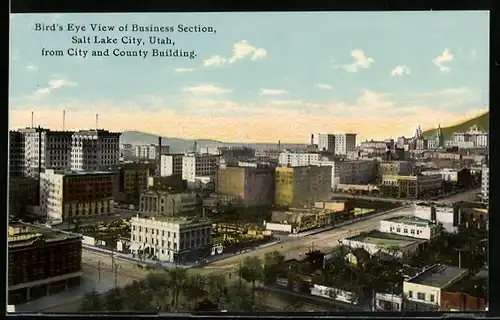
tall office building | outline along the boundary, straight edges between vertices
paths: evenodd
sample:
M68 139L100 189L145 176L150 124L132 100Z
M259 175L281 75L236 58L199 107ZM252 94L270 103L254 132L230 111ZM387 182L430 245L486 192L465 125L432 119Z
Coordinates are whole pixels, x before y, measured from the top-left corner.
M318 133L318 147L319 151L335 152L335 135L326 133L324 134L320 133L319 135Z
M104 130L82 130L72 135L71 156L71 170L76 171L89 171L108 170L111 168L117 168L119 164L120 152L120 145L119 141L121 133Z
M357 134L353 133L343 133L341 134L335 134L335 154L340 155L345 155L349 152L355 151L356 147L356 138Z

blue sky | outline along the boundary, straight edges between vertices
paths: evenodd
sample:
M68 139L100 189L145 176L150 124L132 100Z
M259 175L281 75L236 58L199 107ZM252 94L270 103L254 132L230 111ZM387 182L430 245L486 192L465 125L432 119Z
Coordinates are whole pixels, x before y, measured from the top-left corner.
M450 124L475 115L487 109L489 48L489 14L485 12L327 13L232 13L164 14L11 14L10 91L10 128L29 126L33 110L35 114L35 124L62 129L62 110L66 110L66 128L86 128L95 126L95 114L99 113L99 126L115 130L137 130L170 136L190 138L210 138L228 141L307 141L310 133L327 132L357 132L360 139L393 137L412 134L418 124L424 128ZM91 51L107 49L148 51L147 57L91 57ZM151 57L154 48L195 51L196 59ZM119 44L71 44L73 36L81 37L107 36L118 39ZM131 31L132 24L144 26L173 26L174 32L151 33ZM93 32L90 23L117 26L128 25L128 32ZM212 27L216 33L179 32L178 25ZM149 44L149 36L169 37L175 45ZM61 26L65 31L34 31L37 23ZM137 46L120 43L122 36L141 38L146 44ZM87 58L66 55L69 48L88 50ZM64 50L64 56L42 56L41 49ZM68 23L86 26L86 31L77 33L68 31Z

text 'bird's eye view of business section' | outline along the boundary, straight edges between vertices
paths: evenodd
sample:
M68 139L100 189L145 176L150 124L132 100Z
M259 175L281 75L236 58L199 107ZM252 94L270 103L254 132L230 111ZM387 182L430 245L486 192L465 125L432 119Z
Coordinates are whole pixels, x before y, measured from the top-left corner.
M205 310L238 311L341 311L349 310L436 311L487 310L488 160L488 113L455 126L424 131L417 127L414 137L356 143L356 133L312 134L306 145L277 144L234 146L204 146L195 142L183 152L173 152L165 142L170 139L146 134L142 145L122 142L134 132L119 133L97 128L84 131L58 131L34 126L10 132L8 292L9 306L17 310L74 312L79 311L182 311Z

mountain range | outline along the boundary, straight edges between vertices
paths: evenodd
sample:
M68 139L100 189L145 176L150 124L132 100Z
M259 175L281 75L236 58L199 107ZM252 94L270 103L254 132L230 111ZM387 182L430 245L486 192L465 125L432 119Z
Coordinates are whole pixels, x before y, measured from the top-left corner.
M195 141L198 147L227 147L244 146L258 150L263 149L275 149L279 143L251 143L237 142L231 143L208 139L198 139L198 140L167 137L162 137L162 144L170 146L171 152L180 152L193 151ZM444 139L447 140L451 138L454 132L465 132L472 126L477 126L480 131L489 131L489 111L476 117L452 126L442 128ZM124 131L121 136L121 143L126 143L135 145L154 144L158 144L158 136L150 133L135 131ZM298 143L294 144L281 144L281 149L294 149L304 147L305 143ZM435 134L436 128L423 132L424 137L430 138Z
M193 150L195 141L198 147L229 147L244 146L258 150L265 149L273 149L277 148L278 142L274 143L249 143L239 142L231 143L208 139L196 139L198 140L167 137L162 137L162 145L166 145L170 146L170 152L188 152ZM153 134L137 131L124 131L120 138L120 142L135 145L153 144L157 145L159 136ZM295 149L300 147L304 147L305 144L300 144L282 144L281 148Z

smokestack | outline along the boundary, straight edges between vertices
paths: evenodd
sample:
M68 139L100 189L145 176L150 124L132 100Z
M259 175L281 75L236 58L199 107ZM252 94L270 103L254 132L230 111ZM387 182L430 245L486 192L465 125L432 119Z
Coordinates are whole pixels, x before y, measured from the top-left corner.
M65 131L65 117L66 115L65 110L63 110L63 131Z
M195 141L194 143L193 152L196 153L197 151L197 142Z
M311 134L311 136L310 145L314 145L314 134Z
M96 130L98 130L98 120L99 114L96 114L95 120L96 122Z
M161 165L162 147L162 140L161 136L159 137L158 138L158 165L158 175L161 176Z
M281 143L279 139L278 144L278 152L281 152Z
M34 111L32 111L31 114L31 128L34 128Z

